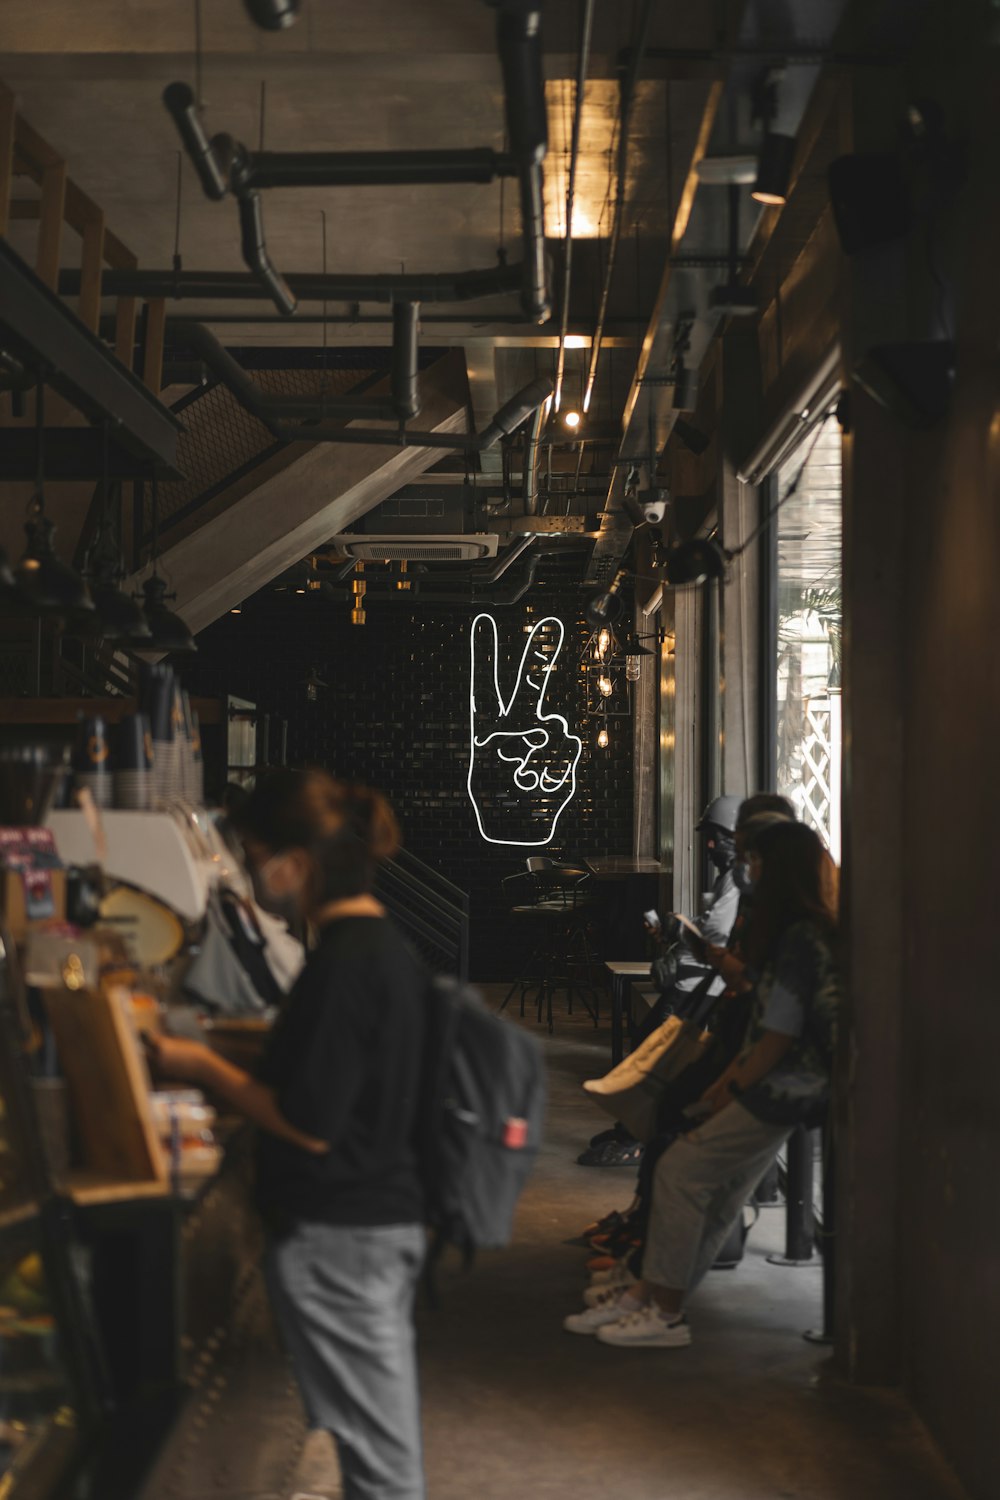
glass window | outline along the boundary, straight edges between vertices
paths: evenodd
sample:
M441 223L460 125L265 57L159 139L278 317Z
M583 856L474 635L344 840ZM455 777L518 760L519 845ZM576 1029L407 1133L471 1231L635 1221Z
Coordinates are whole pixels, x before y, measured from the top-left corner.
M778 502L795 480L808 453L808 462L794 495L779 510L776 521L777 662L776 667L776 789L793 801L801 818L823 835L835 860L840 861L841 765L842 515L841 432L835 416L824 417L818 435L814 427L779 466L773 479L773 499Z

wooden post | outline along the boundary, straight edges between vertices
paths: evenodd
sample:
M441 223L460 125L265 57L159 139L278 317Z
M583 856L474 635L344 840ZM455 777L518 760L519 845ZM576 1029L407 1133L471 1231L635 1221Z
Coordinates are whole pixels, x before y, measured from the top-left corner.
M165 335L166 305L166 298L155 298L148 301L143 373L143 380L146 386L154 395L158 396L162 387L162 371Z
M14 94L0 82L0 235L6 235L9 218L9 208L13 179L13 163L16 108Z
M57 288L60 246L64 211L66 184L66 165L64 161L59 161L45 167L42 174L42 191L38 243L36 257L36 271L39 276L53 291Z
M79 317L92 332L98 332L101 298L101 284L104 254L105 225L103 212L99 212L87 222L82 231L81 280L79 303Z

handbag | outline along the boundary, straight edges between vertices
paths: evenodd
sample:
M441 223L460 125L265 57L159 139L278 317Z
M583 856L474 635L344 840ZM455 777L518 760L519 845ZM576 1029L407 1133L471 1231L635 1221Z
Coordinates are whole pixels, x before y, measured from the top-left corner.
M624 1125L637 1140L646 1142L656 1134L661 1103L667 1087L689 1066L700 1059L710 1036L699 1022L671 1015L645 1041L602 1078L584 1082L583 1088L598 1106Z

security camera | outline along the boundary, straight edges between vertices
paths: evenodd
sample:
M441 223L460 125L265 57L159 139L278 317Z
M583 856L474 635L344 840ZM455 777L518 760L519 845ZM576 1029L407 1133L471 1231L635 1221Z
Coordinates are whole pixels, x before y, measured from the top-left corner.
M645 521L651 525L661 525L665 518L669 496L666 490L646 491L646 496L640 504Z

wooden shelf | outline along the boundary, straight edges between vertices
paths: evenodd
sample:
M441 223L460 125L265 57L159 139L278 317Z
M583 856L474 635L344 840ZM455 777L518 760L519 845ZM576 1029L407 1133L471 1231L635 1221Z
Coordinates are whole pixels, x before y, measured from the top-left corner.
M168 1192L168 1183L157 1181L122 1181L84 1170L73 1170L60 1182L60 1187L79 1207L86 1207L166 1196Z

